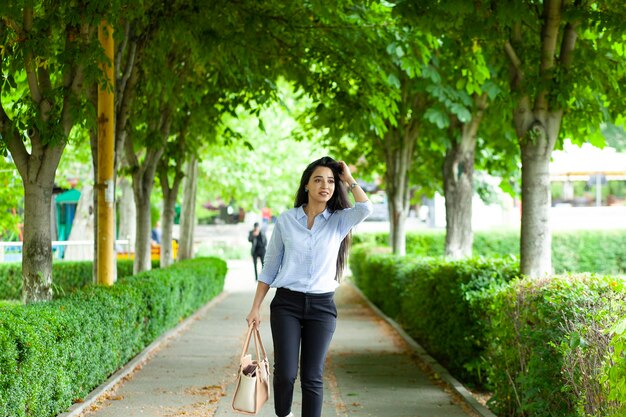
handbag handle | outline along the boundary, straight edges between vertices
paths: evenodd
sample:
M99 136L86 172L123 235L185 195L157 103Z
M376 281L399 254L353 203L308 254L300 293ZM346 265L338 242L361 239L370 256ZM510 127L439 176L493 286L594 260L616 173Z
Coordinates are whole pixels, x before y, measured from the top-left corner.
M257 359L259 363L264 359L267 358L267 355L263 344L261 338L260 333L257 327L252 322L248 328L246 339L243 345L241 356L242 360L247 353L252 335L254 334L255 349L257 355ZM262 353L263 357L259 354Z

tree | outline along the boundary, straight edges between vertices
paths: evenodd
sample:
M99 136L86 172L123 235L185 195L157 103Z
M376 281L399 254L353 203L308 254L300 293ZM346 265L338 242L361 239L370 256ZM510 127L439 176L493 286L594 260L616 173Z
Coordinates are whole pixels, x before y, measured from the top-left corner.
M23 301L30 302L49 300L52 296L52 257L50 231L50 207L56 169L72 129L86 120L86 94L84 86L96 81L99 75L97 65L101 56L95 33L100 19L112 16L119 7L117 2L105 5L100 2L80 1L79 7L74 3L55 2L35 5L30 2L15 1L1 9L0 44L3 45L1 70L3 77L0 94L0 129L3 144L10 152L23 182L24 190L24 241L22 267L24 283L23 288Z
M151 220L150 201L156 170L161 157L165 149L165 145L170 133L172 108L171 104L165 103L151 106L146 102L143 109L150 113L157 115L157 117L151 117L147 124L141 127L141 130L128 133L125 142L125 155L131 176L136 208L136 224L137 228L135 246L134 271L135 273L147 270L151 268L150 257L150 237L152 226ZM134 145L137 141L140 145Z
M192 2L177 2L165 8L163 13L167 16L167 28L157 24L150 40L146 44L141 61L137 65L143 70L135 73L141 98L137 95L136 100L141 100L141 107L132 109L128 120L132 120L133 129L126 129L125 152L133 178L133 185L137 206L137 239L135 260L138 271L147 267L145 238L149 216L145 202L152 186L154 175L153 167L161 157L167 139L166 134L184 99L180 91L192 92L181 87L190 81L175 71L190 63L188 50L195 56L204 58L191 65L196 71L188 77L196 76L207 85L202 94L211 94L219 98L214 104L224 112L231 111L240 104L255 102L259 109L275 95L273 81L282 72L305 74L312 63L303 61L306 46L314 43L305 27L310 23L307 7L296 3L287 7L277 3L261 4L251 1L232 4L225 8L220 2L201 6ZM162 109L154 108L153 97L159 97ZM298 49L299 55L292 55L294 49ZM137 151L143 153L144 157L138 157ZM202 53L193 52L194 48Z
M157 173L163 196L163 209L161 219L161 228L162 232L160 246L160 268L169 266L173 261L172 244L173 236L172 232L175 214L175 207L178 197L178 192L184 176L184 167L186 159L184 155L186 138L186 131L183 126L175 136L176 142L170 141L167 143L163 158L159 162L157 168ZM179 156L175 159L173 156Z
M488 162L475 157L481 134L486 138L482 143L501 152L504 147L506 120L499 104L487 122L486 129L482 123L487 108L496 98L502 89L498 76L502 71L502 66L495 57L500 57L482 33L482 15L476 14L473 6L460 2L451 7L450 3L398 1L394 9L394 15L407 25L427 32L437 39L429 65L423 72L423 77L429 84L426 89L433 100L423 116L432 123L434 129L428 129L425 135L431 148L440 148L442 152L442 178L446 209L446 230L445 255L453 259L471 256L473 239L472 222L472 202L475 190L474 177L475 166L487 168ZM511 156L509 168L516 168L516 158Z
M338 29L334 34L341 39L345 50L360 52L350 57L351 66L347 68L338 68L329 62L318 70L323 73L327 71L333 75L333 79L339 79L329 93L314 97L321 102L310 116L311 124L317 128L327 127L331 140L338 143L346 136L351 136L359 139L359 147L369 166L384 167L384 185L389 204L391 243L394 253L405 254L405 221L408 213L410 198L410 172L417 153L418 140L424 133L425 120L422 116L432 99L428 95L421 73L429 58L433 39L429 35L399 24L391 18L391 8L384 6L373 6L359 19L347 18L352 30L348 35ZM335 50L328 60L341 59L343 52Z
M175 139L179 142L170 146L170 154L179 160L171 187L168 178L169 159L163 159L171 133L171 129L186 101L198 100L196 91L187 87L191 83L197 84L196 78L203 82L204 72L198 70L196 59L198 55L195 28L197 24L189 14L193 7L191 3L179 2L164 6L157 3L152 11L149 25L151 32L141 47L142 55L134 65L129 81L134 89L127 92L135 105L120 111L120 117L125 119L126 129L122 132L126 167L131 176L136 209L136 225L134 271L138 272L150 269L151 241L150 237L152 224L150 205L155 176L159 168L165 202L164 206L163 267L171 262L171 234L173 219L173 210L182 176L182 166L184 162L186 135L180 135ZM168 27L163 26L163 17L167 17ZM179 132L184 132L184 127L180 127Z
M444 4L432 3L399 2L402 13L420 17L420 22L432 22L428 27L443 28L446 38L460 45L468 39L478 43L494 67L510 66L508 81L511 93L498 105L511 111L522 159L522 195L521 272L530 276L539 276L550 272L550 237L548 213L550 204L548 166L552 150L566 136L577 142L591 141L600 145L604 142L601 129L619 124L618 115L624 111L617 86L624 76L623 27L619 24L624 14L623 7L617 2L605 2L601 4L586 1L500 2L493 1L479 4L469 1L460 0ZM455 10L453 15L445 10Z
M195 191L193 190L197 167L198 149L201 140L206 140L204 136L189 133L196 125L191 123L193 113L196 119L201 115L205 132L211 123L207 113L203 111L200 100L196 105L188 108L183 107L178 118L175 133L166 144L166 148L157 168L157 172L163 196L163 208L161 221L162 235L160 258L161 268L170 265L173 261L172 245L175 210L180 187L184 178L188 179L188 185L184 197L195 204ZM183 259L190 258L192 254L193 230L191 226L195 221L194 214L187 209L184 214L184 228L180 235L185 242L183 249Z
M529 1L519 2L506 7L493 1L484 12L495 16L500 33L506 34L502 40L504 53L510 64L510 86L515 105L514 124L520 146L522 162L522 193L521 272L530 277L542 276L551 272L551 233L549 227L550 187L548 166L553 149L567 135L575 142L591 141L600 144L604 141L600 130L602 123L611 122L617 109L623 110L619 83L624 77L625 59L623 44L625 11L622 3L612 1L600 3L585 1L546 0L541 4Z

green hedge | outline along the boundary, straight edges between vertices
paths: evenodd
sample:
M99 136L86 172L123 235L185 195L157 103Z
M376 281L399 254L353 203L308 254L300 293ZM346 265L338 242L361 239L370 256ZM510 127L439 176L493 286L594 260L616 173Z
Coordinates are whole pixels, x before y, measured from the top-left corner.
M624 416L626 397L624 391L612 401L607 400L612 386L621 383L617 378L609 379L609 370L626 365L623 355L611 362L611 333L607 331L612 328L626 312L626 292L624 280L614 278L584 275L556 277L540 280L517 280L491 297L487 338L491 342L486 356L489 364L489 378L494 394L490 401L491 408L502 416L530 416L593 417Z
M611 346L613 350L609 359L605 363L605 373L607 376L606 380L609 390L608 399L616 402L614 409L612 413L611 417L626 416L626 388L626 318L624 318L610 330L615 334L611 342Z
M355 246L350 254L350 266L355 283L370 300L396 321L433 356L455 375L466 382L477 384L484 382L484 351L487 346L484 335L484 306L474 300L493 287L500 287L517 276L519 265L512 260L496 259L474 259L466 261L448 262L438 258L400 257L383 253L379 249L368 246Z
M378 248L362 245L353 248L350 263L354 281L368 297L418 341L454 375L467 384L480 384L494 391L489 405L502 417L541 417L548 416L571 417L624 417L626 409L626 356L626 321L618 321L626 315L626 284L623 279L591 275L559 276L543 280L517 279L517 262L500 259L473 259L448 263L440 258L399 257L391 255Z
M552 261L554 270L558 274L566 272L592 272L600 274L621 274L626 273L626 253L623 249L626 245L626 230L600 230L596 231L582 230L580 231L555 231L552 235ZM494 257L519 257L519 231L479 231L474 233L473 254L477 256ZM408 232L406 238L406 252L411 255L436 257L444 255L445 243L445 231L426 231ZM388 232L355 234L354 239L355 244L362 243L388 245Z
M65 410L75 401L85 396L161 334L192 313L222 291L226 272L226 262L215 258L200 258L177 263L168 268L150 271L127 278L110 288L91 286L54 301L23 306L16 303L4 303L0 305L0 416L39 417L53 416Z
M54 297L57 298L65 295L92 283L93 277L93 261L60 261L53 263L53 289ZM16 300L21 299L22 281L22 273L21 262L0 263L0 300ZM133 260L117 260L117 275L119 279L133 275ZM159 269L160 261L152 260L152 269Z

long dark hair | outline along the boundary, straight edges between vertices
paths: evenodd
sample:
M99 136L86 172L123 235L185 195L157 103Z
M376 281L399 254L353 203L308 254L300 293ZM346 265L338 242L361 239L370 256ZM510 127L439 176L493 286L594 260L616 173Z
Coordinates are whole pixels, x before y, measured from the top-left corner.
M332 212L352 207L348 195L347 189L338 176L341 172L341 165L331 157L325 156L309 164L302 174L300 184L295 197L294 207L300 207L308 202L308 195L304 188L317 167L326 167L331 169L333 173L335 185L333 194L327 204L327 209ZM339 283L346 264L349 249L352 235L350 231L347 236L342 240L338 253L335 278Z

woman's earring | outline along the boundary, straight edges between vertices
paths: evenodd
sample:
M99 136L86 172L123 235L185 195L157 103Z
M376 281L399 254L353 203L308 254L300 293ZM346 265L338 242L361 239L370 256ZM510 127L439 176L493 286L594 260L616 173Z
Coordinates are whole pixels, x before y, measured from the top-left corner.
M308 189L307 188L303 189L306 191L304 192L308 192Z

